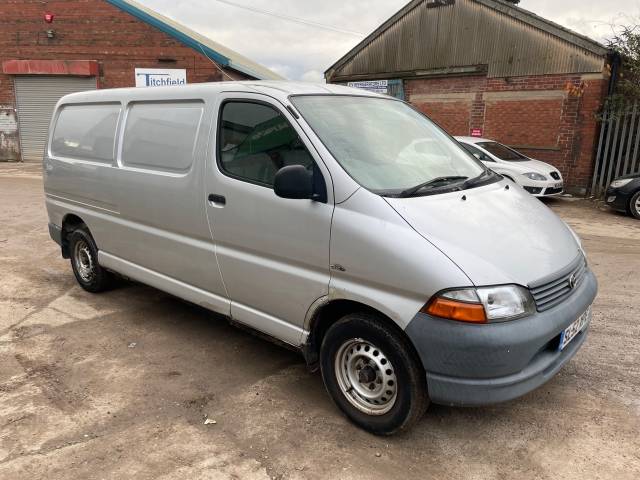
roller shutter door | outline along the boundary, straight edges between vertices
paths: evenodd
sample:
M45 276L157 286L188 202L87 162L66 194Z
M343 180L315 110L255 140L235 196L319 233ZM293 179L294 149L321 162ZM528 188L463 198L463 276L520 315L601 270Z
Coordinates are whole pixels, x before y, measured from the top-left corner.
M70 93L96 89L96 77L47 76L43 75L31 76L18 76L14 77L21 149L23 162L38 162L42 161L50 121L53 110L58 100L63 96Z

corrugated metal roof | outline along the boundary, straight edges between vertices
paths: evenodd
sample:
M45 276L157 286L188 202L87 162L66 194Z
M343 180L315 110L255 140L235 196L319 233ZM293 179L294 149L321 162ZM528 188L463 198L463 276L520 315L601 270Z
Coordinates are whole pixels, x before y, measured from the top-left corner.
M607 48L596 42L518 7L496 0L413 0L325 72L328 81L342 81L385 76L407 77L434 74L487 72L489 77L501 77L549 74L603 72Z
M259 80L284 80L282 76L228 48L193 30L167 17L132 0L105 0L109 3L162 31L188 46L210 58L221 66L229 68L245 74Z

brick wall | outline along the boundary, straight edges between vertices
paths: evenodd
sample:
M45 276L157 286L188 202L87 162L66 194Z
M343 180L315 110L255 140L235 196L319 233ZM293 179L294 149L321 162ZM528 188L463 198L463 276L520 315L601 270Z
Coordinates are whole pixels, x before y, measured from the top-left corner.
M130 87L135 85L134 68L175 68L187 70L187 82L192 83L223 80L223 74L207 57L175 40L171 37L102 0L47 1L37 0L1 0L0 5L0 62L11 59L30 60L98 60L100 67L98 82L100 88ZM13 109L15 100L12 78L0 72L0 109ZM45 12L55 13L54 23L48 25L43 18ZM50 29L55 30L55 37L49 40L46 33ZM226 72L238 79L240 75L234 72ZM174 60L169 62L159 59Z
M601 107L609 80L601 75L548 75L542 76L492 79L482 76L445 77L405 80L405 94L407 99L427 114L453 135L470 135L471 129L478 128L483 129L483 136L516 147L527 155L551 163L562 171L569 191L583 193L588 184L592 173L598 130L596 115Z

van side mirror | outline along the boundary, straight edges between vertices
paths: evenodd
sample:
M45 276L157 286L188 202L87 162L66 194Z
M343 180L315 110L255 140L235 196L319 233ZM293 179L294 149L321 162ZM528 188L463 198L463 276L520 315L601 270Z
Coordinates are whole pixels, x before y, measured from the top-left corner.
M313 173L301 165L290 165L283 167L277 171L274 180L274 191L277 196L289 199L314 199L314 190Z

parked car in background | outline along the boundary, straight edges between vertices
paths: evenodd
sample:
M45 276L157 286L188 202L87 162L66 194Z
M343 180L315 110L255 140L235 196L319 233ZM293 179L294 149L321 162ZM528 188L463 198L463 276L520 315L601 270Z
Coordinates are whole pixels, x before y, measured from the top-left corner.
M615 210L624 212L640 220L640 173L625 175L613 181L610 185L606 193L606 204Z
M564 190L563 180L560 172L553 166L541 161L530 158L512 148L492 140L473 137L456 137L463 147L483 162L494 171L518 184L531 194L537 197L548 197L562 194Z

